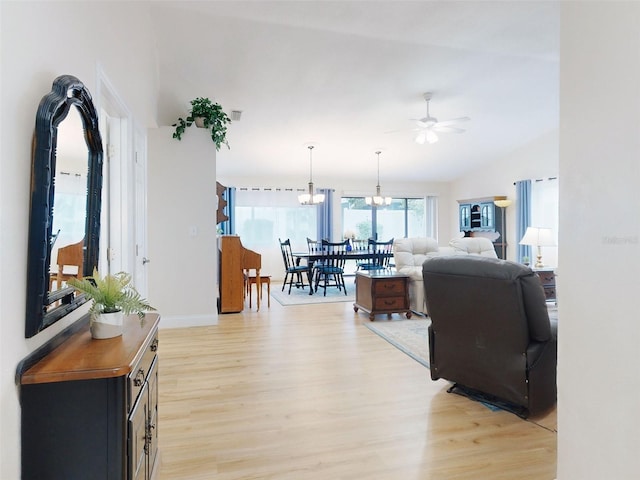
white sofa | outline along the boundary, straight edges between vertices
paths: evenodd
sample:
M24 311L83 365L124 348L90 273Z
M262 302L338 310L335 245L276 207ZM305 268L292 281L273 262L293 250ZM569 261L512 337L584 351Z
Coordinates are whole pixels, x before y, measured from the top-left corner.
M419 237L415 238L403 238L395 239L393 249L396 272L405 274L409 276L409 289L410 307L413 312L427 314L424 298L424 292L422 270L423 263L430 258L437 256L450 255L465 255L470 254L497 258L493 244L489 239L482 237L468 237L452 239L447 246L439 246L435 239L427 237Z

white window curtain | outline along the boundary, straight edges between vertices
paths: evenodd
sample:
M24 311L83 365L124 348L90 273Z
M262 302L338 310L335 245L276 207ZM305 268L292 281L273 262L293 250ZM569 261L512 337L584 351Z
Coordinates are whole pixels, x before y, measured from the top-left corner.
M427 237L430 237L438 240L438 197L434 196L426 196L426 233Z
M253 250L262 255L262 273L272 275L273 280L281 280L284 276L284 268L278 240L290 239L293 251L307 251L306 237L316 238L317 233L317 226L318 210L316 206L300 206L297 196L301 192L296 189L244 188L237 187L235 197L236 203L234 208L236 233L240 238L244 247Z

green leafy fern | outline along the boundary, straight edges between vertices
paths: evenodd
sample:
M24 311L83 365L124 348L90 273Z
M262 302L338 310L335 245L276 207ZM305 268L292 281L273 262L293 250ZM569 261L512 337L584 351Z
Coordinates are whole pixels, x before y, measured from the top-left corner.
M122 271L113 275L100 276L98 271L94 268L93 275L79 279L72 278L68 280L69 284L82 293L89 299L93 301L90 312L94 317L103 313L113 313L121 311L126 315L136 313L140 318L144 317L146 311L151 311L155 310L137 291L131 284L131 275Z

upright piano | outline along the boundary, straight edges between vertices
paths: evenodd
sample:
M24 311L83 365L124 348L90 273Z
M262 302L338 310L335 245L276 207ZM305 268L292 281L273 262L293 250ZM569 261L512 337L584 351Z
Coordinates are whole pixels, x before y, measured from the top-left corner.
M239 236L231 235L224 235L219 238L219 296L218 309L219 313L234 313L241 312L244 307L244 275L246 270L255 270L258 293L261 291L260 279L261 257L259 253L243 247ZM257 306L260 307L260 298L257 294Z

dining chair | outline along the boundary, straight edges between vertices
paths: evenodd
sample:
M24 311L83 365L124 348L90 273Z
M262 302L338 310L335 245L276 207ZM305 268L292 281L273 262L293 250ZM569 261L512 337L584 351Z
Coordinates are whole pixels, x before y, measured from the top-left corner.
M295 279L295 284L296 288L305 288L304 275L311 279L311 269L309 265L297 265L293 256L290 242L290 238L283 241L279 239L280 246L285 269L285 278L283 282L282 290L283 292L288 280L289 289L288 293L290 294ZM312 286L309 281L309 287L311 290Z
M389 241L383 242L379 242L371 238L368 241L368 253L370 256L367 261L358 263L358 268L366 271L381 270L390 268L390 259L392 255L393 243L394 239L392 237Z
M362 239L351 239L352 249L352 253L363 254L368 254L368 240ZM365 265L371 261L368 259L360 259L356 261L356 271L361 269ZM355 283L355 277L354 280Z
M308 237L307 236L307 241L308 251L309 255L315 257L314 261L310 259L308 261L311 271L312 277L311 283L312 287L315 282L315 276L317 273L317 269L315 268L323 263L323 260L317 256L321 256L323 251L322 242L321 240L314 240Z
M322 241L318 240L314 240L308 237L307 238L307 244L309 253L313 255L314 254L320 254L322 251Z
M317 292L319 286L323 287L325 297L327 287L335 286L340 290L344 290L344 294L347 295L346 286L344 280L344 268L346 260L348 240L341 242L330 242L326 240L322 240L322 260L314 265L315 291Z
M62 284L66 282L69 278L82 278L83 274L84 248L84 238L76 243L67 245L58 249L56 262L57 266L57 272L52 277L51 283L56 282L56 289L62 288Z

